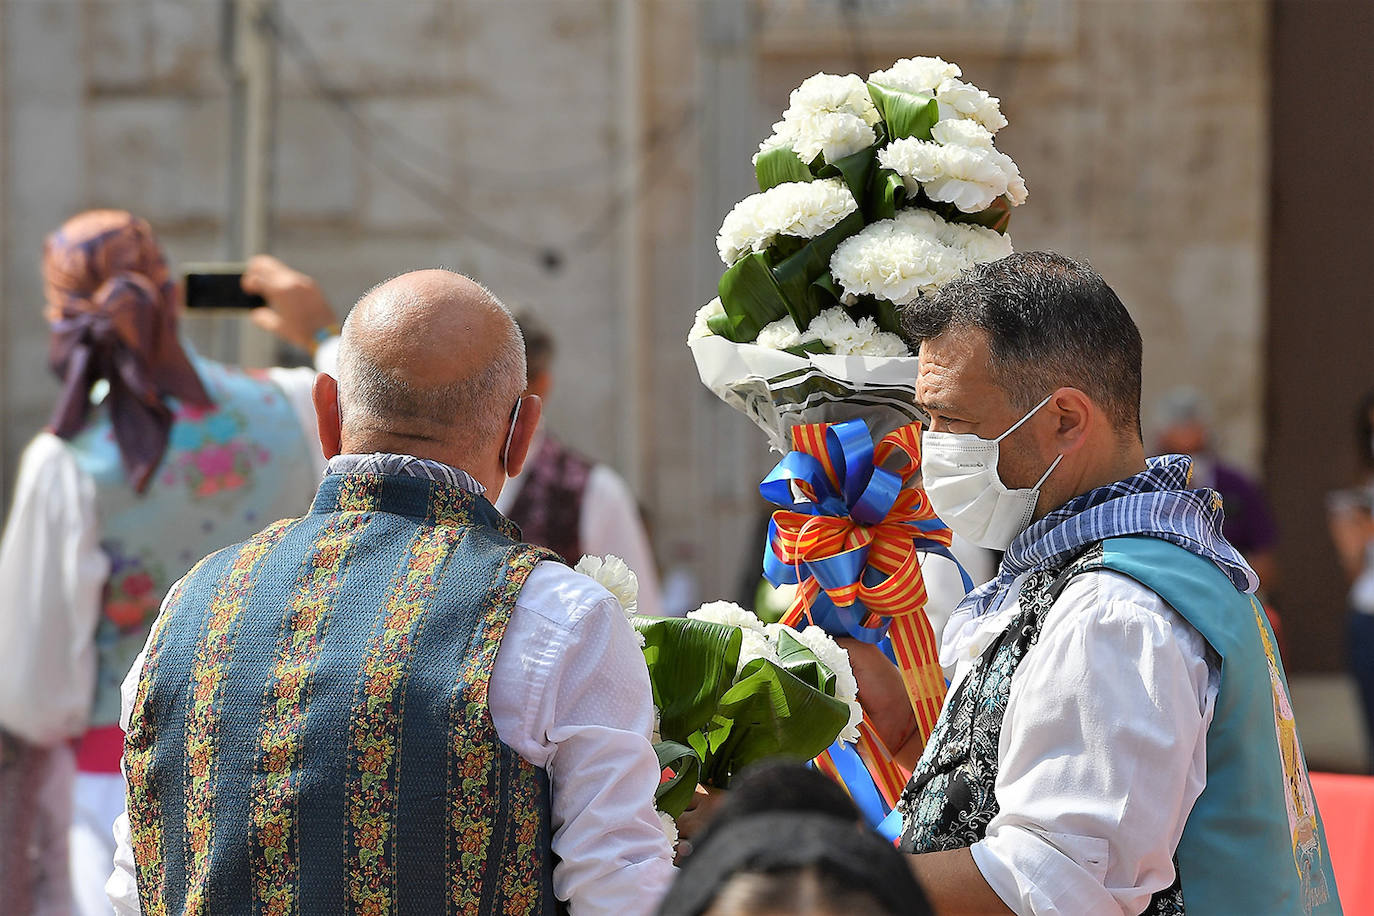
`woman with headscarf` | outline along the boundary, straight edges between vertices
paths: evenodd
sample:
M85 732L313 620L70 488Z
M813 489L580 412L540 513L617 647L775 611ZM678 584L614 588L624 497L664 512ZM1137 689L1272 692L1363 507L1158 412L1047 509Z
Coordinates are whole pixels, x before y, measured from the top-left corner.
M198 356L177 333L182 294L147 223L123 211L99 210L76 215L47 239L43 265L51 367L63 386L48 427L29 444L22 458L0 550L0 739L13 766L0 772L0 839L7 894L15 890L29 845L9 829L41 832L41 823L70 813L71 887L78 913L110 912L102 890L113 865L112 822L122 809L124 788L119 766L123 737L118 721L121 682L145 642L165 591L200 557L247 537L272 519L304 512L323 464L309 394L315 372L305 369L244 372ZM333 320L321 296L274 296L296 277L272 259L256 259L259 289L276 311L257 319L299 342L302 326L317 325L322 340ZM14 797L29 785L50 787L42 799ZM75 765L74 791L52 790ZM49 892L67 884L53 879L54 862L46 862ZM332 340L316 356L333 353Z

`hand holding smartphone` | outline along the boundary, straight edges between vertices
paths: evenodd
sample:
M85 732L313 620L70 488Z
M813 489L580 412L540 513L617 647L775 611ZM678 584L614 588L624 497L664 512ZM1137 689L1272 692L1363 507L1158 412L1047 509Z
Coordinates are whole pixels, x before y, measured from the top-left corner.
M184 266L183 273L186 307L198 311L224 311L243 312L263 307L267 304L261 296L247 293L242 289L242 277L246 266L243 262L190 263Z

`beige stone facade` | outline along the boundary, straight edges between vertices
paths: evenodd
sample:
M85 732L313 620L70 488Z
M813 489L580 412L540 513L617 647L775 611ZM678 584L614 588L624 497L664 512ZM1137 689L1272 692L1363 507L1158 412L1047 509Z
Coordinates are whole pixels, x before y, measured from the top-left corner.
M633 475L653 524L660 564L698 573L704 597L729 596L758 557L756 481L769 464L761 436L700 387L682 338L720 271L713 234L729 205L752 189L749 156L799 80L819 69L866 72L913 53L958 60L970 79L999 96L1011 122L998 143L1019 162L1032 194L1011 225L1018 248L1056 248L1094 262L1130 307L1146 336L1146 404L1175 382L1190 381L1211 394L1226 452L1254 468L1261 452L1268 127L1268 5L1262 0L1083 0L859 2L857 26L833 0L282 0L278 8L318 65L313 77L290 41L280 48L272 248L318 278L341 311L370 284L406 268L442 264L479 276L510 303L535 307L559 334L561 353L551 422L571 443ZM0 0L3 78L0 219L4 226L1 427L6 486L25 442L43 423L56 387L46 371L37 264L43 235L76 209L123 205L151 219L178 262L227 255L233 154L229 97L220 53L221 5L207 0ZM232 333L195 331L218 350L231 349ZM641 75L637 92L623 84L626 73Z

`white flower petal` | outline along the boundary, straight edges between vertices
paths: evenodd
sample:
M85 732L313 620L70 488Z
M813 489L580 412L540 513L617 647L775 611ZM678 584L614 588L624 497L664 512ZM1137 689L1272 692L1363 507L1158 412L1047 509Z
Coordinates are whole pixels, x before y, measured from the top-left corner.
M847 186L838 178L809 182L788 182L746 198L734 207L724 220L717 237L718 252L723 262L730 266L748 253L766 250L780 235L809 240L823 234L859 208Z

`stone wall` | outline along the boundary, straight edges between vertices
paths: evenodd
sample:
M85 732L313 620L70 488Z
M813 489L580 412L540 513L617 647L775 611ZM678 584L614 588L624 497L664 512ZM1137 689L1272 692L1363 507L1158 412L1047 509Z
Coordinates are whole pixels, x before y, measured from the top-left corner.
M273 249L319 279L341 311L373 282L406 268L438 264L473 273L513 304L536 307L560 337L559 388L551 406L552 426L591 455L636 472L663 566L684 565L700 575L706 597L730 594L759 553L752 525L763 509L753 486L769 462L760 435L700 387L683 340L693 312L715 286L714 231L731 203L751 190L749 156L799 80L819 69L866 72L913 53L942 54L1001 99L1012 124L998 140L1023 168L1032 196L1012 222L1018 248L1053 247L1091 260L1120 293L1146 332L1146 405L1171 383L1190 380L1212 394L1227 451L1254 467L1260 448L1267 135L1266 4L1261 0L1060 0L942 3L862 2L856 29L832 0L417 0L284 0L279 7L318 65L313 77L288 41L280 54ZM220 58L220 6L207 0L0 0L3 41L3 163L4 375L0 430L6 486L23 443L42 423L56 387L46 373L36 260L44 234L78 208L123 205L152 219L177 261L227 254L231 148L229 96ZM638 177L624 165L632 141L646 159ZM224 327L196 333L218 347L234 336ZM640 91L629 92L618 76L640 71ZM626 339L627 302L640 309Z

